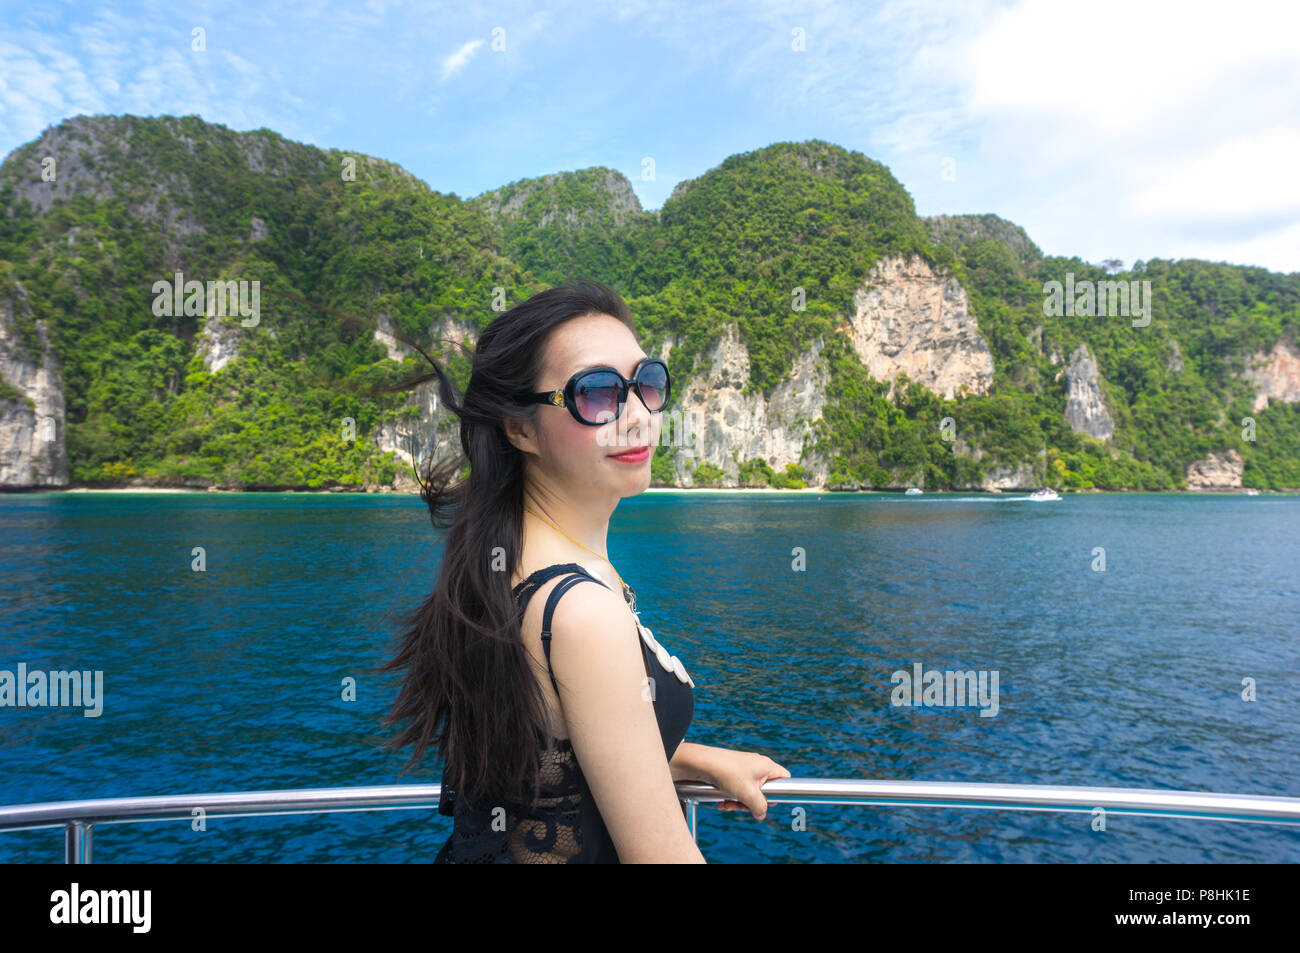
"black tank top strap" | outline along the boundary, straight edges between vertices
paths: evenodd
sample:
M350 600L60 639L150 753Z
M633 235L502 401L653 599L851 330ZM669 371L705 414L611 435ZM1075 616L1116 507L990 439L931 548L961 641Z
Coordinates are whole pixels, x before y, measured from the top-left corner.
M548 597L543 616L541 638L547 663L548 672L557 696L560 694L551 665L550 654L552 632L551 628L554 610L563 594L575 586L583 582L595 582L605 587L605 584L580 567L553 587Z
M534 591L551 579L567 573L580 573L592 578L590 573L578 564L574 563L554 564L534 572L513 588L514 597L522 609L525 606Z
M539 589L557 576L563 576L569 573L577 572L596 582L602 582L585 569L575 563L555 563L554 565L539 569L518 585L512 591L515 596L515 600L522 607L528 604L528 599Z

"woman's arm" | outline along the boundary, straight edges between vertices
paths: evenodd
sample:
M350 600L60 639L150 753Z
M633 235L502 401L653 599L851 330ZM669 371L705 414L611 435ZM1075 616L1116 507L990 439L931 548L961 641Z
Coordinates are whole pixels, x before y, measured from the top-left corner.
M684 741L679 744L669 764L673 781L698 781L715 785L714 775L710 768L713 753L722 749Z
M552 622L551 662L572 747L622 863L705 863L687 825L674 785L652 702L643 689L645 673L641 642L626 604L610 590L595 586L578 586L557 606ZM623 625L611 625L610 620L623 618Z

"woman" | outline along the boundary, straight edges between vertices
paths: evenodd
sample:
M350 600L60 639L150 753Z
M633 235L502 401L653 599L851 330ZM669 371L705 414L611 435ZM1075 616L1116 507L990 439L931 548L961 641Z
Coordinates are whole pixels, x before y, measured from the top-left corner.
M730 795L723 809L748 809L761 821L767 812L761 784L790 773L764 755L683 742L694 707L691 675L638 621L634 595L607 557L608 522L620 499L645 491L670 391L666 363L647 357L637 343L629 310L617 293L596 281L544 290L493 321L477 340L470 379L460 403L444 372L434 363L443 404L457 413L470 472L462 481L456 459L426 471L422 494L436 528L449 527L437 586L413 617L389 669L406 668L405 680L386 723L410 722L388 747L416 746L409 768L435 743L444 760L442 813L454 816L453 830L437 862L559 863L576 862L704 862L686 823L673 781L704 780Z

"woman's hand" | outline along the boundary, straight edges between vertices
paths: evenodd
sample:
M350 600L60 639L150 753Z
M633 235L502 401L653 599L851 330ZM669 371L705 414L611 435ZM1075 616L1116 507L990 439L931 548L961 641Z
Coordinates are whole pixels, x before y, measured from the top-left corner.
M732 797L717 804L720 810L737 810L748 809L757 820L765 819L767 811L767 800L761 792L761 786L769 780L790 777L790 772L769 758L761 754L713 747L710 752L709 767L713 786Z

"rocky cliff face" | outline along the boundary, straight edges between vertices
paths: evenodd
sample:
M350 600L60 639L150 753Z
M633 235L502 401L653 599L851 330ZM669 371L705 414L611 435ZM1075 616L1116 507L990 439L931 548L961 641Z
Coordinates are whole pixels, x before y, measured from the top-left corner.
M203 165L216 161L267 176L285 179L295 186L305 167L337 177L342 152L328 152L286 140L264 129L244 134L202 122L196 117L78 116L47 128L38 139L15 150L5 162L6 171L12 171L16 199L27 199L38 217L49 212L55 200L86 197L99 201L115 198L125 198L132 214L181 233L202 232L204 226L185 209L207 203L212 196L196 195L185 168L188 161ZM160 129L184 150L175 171L162 172L128 183L105 172L114 162L133 161L131 151L134 133L143 129L154 132ZM376 177L397 179L413 188L428 190L426 185L402 167L375 157L356 155L356 180L361 183ZM256 218L249 239L255 241L266 237L265 223ZM54 159L53 180L47 181L42 177L44 159ZM200 137L208 148L202 151L196 149ZM221 150L211 150L215 138Z
M980 488L986 492L1025 491L1036 489L1043 483L1034 465L1030 463L1022 463L1013 465L1001 465L990 467L986 472Z
M386 349L388 359L401 362L411 350L394 337L391 321L387 314L380 314L377 320L377 326L373 336L375 340L381 343Z
M30 488L67 486L69 479L65 440L65 406L61 377L44 322L37 321L38 353L33 354L18 335L15 323L16 313L27 313L26 294L16 282L11 289L0 289L0 486Z
M1166 359L1166 367L1172 373L1181 373L1184 369L1184 362L1180 346L1177 341L1171 338L1168 342L1168 353Z
M472 326L449 316L429 328L429 339L436 347L448 348L452 346L462 345L472 352L476 338L476 334ZM413 353L411 349L396 338L391 320L387 314L380 314L377 320L373 338L384 345L389 359L400 362ZM416 354L417 359L422 365L427 367L426 362ZM430 356L437 357L430 351Z
M1072 355L1066 373L1067 399L1065 418L1071 429L1104 440L1108 440L1114 435L1114 423L1105 403L1101 388L1099 367L1086 345L1080 345Z
M790 375L775 388L769 400L759 393L743 394L750 373L749 352L740 340L736 326L730 324L710 355L708 371L696 373L675 402L677 414L666 412L661 442L672 441L673 463L677 486L693 486L693 469L707 462L724 471L723 486L739 486L739 465L755 458L763 458L776 472L783 472L788 463L798 463L812 474L811 483L822 484L828 474L827 462L818 458L800 462L804 441L823 408L829 371L820 356L825 342L818 341L796 359ZM698 435L693 445L677 438L678 433Z
M44 130L39 140L14 153L17 161L25 160L22 177L15 182L15 199L29 201L36 216L47 214L55 200L83 196L102 201L115 196L115 184L97 168L116 147L108 127L100 120L104 118L79 116ZM42 164L51 159L50 173L54 177L48 181L42 177ZM161 195L163 183L155 183L156 192Z
M890 381L902 373L948 399L965 394L986 394L992 384L994 368L991 352L970 310L966 292L954 277L937 274L922 258L883 257L872 269L864 286L855 295L856 309L846 329L862 362L875 379Z
M1187 476L1188 489L1195 490L1228 489L1241 488L1245 461L1234 448L1222 453L1212 453L1206 459L1194 462L1188 467Z
M241 316L217 315L216 301L209 301L203 327L195 338L195 353L209 373L217 373L239 356L241 343L248 335L264 333L276 339L277 333L271 323L260 318L258 324L247 327L243 326Z
M1253 410L1258 412L1268 407L1271 399L1290 403L1300 401L1300 351L1293 342L1280 339L1271 351L1254 355L1249 358L1244 376L1254 385L1256 392Z
M45 130L37 141L15 151L5 162L6 171L17 171L12 181L16 200L28 200L37 218L48 213L55 202L86 196L97 202L123 198L131 216L157 224L171 253L181 239L205 230L193 212L192 193L184 177L176 173L152 175L123 194L122 178L104 173L123 153L123 141L136 121L134 117L78 116ZM43 163L52 162L53 179L47 181L42 177ZM176 137L193 152L194 142L181 133ZM174 202L168 195L173 192L183 200Z
M238 356L239 329L233 318L208 316L195 341L195 353L209 373L217 373Z

